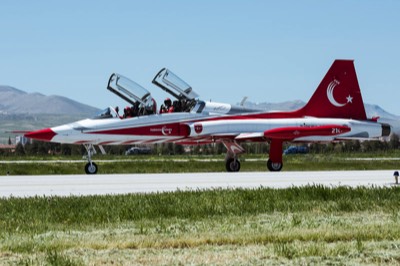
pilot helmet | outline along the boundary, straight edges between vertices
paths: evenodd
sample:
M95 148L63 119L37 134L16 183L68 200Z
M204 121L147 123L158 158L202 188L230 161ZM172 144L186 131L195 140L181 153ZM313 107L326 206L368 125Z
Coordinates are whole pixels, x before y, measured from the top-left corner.
M167 105L168 104L169 105L173 104L172 103L170 98L167 98L164 100L164 104Z

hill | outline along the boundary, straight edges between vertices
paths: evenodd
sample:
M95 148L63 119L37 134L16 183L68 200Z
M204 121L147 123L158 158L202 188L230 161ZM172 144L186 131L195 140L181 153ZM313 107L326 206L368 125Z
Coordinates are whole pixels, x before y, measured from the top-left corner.
M30 115L35 114L50 114L54 115L59 114L80 115L93 116L99 109L74 101L68 98L54 95L46 96L39 93L27 93L18 89L8 86L0 86L0 114L26 114Z
M9 136L13 141L14 135L6 132L17 130L33 130L67 123L93 116L101 110L75 101L68 98L54 95L48 96L38 93L28 93L10 86L0 86L0 143L7 143Z

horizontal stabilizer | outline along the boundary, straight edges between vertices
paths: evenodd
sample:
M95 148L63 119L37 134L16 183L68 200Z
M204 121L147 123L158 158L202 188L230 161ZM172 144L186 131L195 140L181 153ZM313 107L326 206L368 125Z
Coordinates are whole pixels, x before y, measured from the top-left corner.
M18 134L24 134L32 131L26 130L14 130L12 131L5 131L5 133Z

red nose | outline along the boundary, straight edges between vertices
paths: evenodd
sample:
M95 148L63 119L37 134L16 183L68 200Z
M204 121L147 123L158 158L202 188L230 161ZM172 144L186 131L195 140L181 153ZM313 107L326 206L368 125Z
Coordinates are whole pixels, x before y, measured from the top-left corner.
M57 135L56 133L49 128L45 128L40 130L29 132L25 134L25 137L38 140L45 141L51 141L54 136Z

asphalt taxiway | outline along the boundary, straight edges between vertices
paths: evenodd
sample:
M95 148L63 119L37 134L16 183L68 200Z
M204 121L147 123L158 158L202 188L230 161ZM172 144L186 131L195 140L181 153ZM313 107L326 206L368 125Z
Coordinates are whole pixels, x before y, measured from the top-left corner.
M121 194L134 193L148 193L167 192L179 190L189 190L221 188L257 188L261 187L284 188L295 186L317 185L332 186L348 186L352 187L363 186L374 186L381 187L394 185L393 171L388 169L383 171L333 171L275 172L249 172L227 173L194 173L150 174L109 174L87 175L53 175L31 176L0 176L0 197L19 197L52 196L91 195Z

